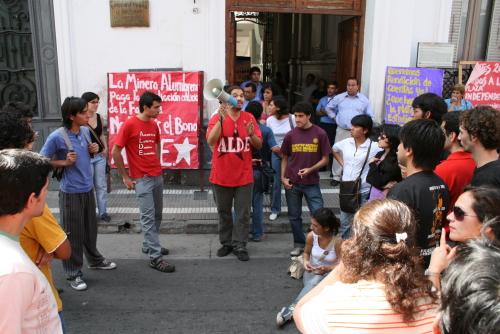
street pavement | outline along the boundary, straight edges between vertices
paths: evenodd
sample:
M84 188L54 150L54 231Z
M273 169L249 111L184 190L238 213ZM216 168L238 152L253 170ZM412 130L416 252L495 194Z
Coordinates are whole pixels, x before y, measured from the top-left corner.
M139 212L134 192L123 189L121 183L115 183L109 196L108 211L112 218L112 223L99 222L98 248L103 255L117 263L118 269L109 271L94 271L84 268L84 278L90 288L84 292L78 292L71 289L65 279L60 261L54 261L53 268L56 284L65 290L61 295L64 305L64 313L69 334L93 333L298 333L293 323L289 324L282 329L277 329L275 323L276 313L284 306L292 302L302 287L302 281L292 279L286 274L290 260L288 254L293 245L284 193L282 193L282 213L276 221L269 221L270 199L267 194L264 199L264 221L265 241L248 244L250 262L239 262L233 254L219 259L215 255L219 245L217 233L217 212L210 186L201 193L198 188L186 186L165 186L163 199L164 203L160 240L172 252L166 259L176 265L176 273L165 274L149 268L147 257L141 253L142 236L139 220ZM338 215L338 189L330 186L327 172L321 174L321 189L326 207L333 208ZM59 217L58 192L53 190L47 195L47 203L57 218ZM308 227L310 215L304 200L303 205L304 229Z
M69 334L90 333L271 333L298 333L293 322L279 330L275 324L276 313L295 298L302 286L302 281L292 279L287 275L288 255L292 245L291 234L267 234L266 239L259 243L248 243L251 260L247 262L239 262L233 254L219 259L214 255L219 247L217 234L196 234L160 235L162 244L172 251L166 258L176 265L176 273L161 273L148 267L147 257L140 252L142 236L137 234L100 234L98 240L98 247L102 254L117 263L118 269L109 271L95 271L84 268L84 278L90 288L86 292L73 291L65 281L60 262L54 261L53 269L56 284L65 291L61 294L64 306L64 313Z

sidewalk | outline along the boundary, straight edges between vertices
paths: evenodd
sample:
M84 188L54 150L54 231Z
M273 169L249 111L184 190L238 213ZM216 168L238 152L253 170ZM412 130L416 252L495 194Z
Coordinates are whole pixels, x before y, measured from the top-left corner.
M190 234L217 233L218 217L212 191L209 185L202 194L198 188L178 185L174 187L168 186L164 187L163 206L163 215L161 233L176 234ZM113 219L109 224L99 220L99 233L140 233L139 211L134 192L126 190L119 184L114 184L112 192L108 196L108 212ZM282 190L282 212L276 221L269 221L270 207L270 195L264 195L264 227L265 233L286 233L291 232L287 216L287 210L284 190ZM321 172L321 189L326 207L332 208L337 215L339 214L338 205L338 187L334 188L329 184L328 172ZM47 202L54 215L59 218L58 191L48 191ZM303 204L303 213L304 225L309 226L309 211L304 199Z

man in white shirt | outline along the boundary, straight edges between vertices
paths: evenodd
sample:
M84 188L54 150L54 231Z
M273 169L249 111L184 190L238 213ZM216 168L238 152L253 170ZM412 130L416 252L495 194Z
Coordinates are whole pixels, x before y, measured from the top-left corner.
M62 327L58 313L57 304L47 279L24 252L19 243L19 236L26 222L42 214L48 189L48 176L52 168L48 160L36 153L18 149L0 150L0 186L2 190L0 194L0 295L2 299L0 306L0 333L62 333Z

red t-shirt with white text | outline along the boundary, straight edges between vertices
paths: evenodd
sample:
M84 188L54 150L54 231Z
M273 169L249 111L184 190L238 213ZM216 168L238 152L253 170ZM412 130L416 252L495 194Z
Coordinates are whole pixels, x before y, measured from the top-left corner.
M145 176L158 176L162 174L160 161L157 154L156 145L160 143L160 134L157 124L153 121L143 121L135 116L127 119L120 129L116 137L115 144L125 148L129 167L129 173L131 178L141 178Z
M246 128L247 123L252 122L254 126L254 132L257 137L262 138L260 129L253 115L247 112L241 112L239 117L235 122L228 116L224 117L222 133L213 149L212 167L209 181L215 184L227 187L238 187L253 183L252 152L252 146ZM215 124L219 121L219 115L215 114L209 121L207 133L210 133Z

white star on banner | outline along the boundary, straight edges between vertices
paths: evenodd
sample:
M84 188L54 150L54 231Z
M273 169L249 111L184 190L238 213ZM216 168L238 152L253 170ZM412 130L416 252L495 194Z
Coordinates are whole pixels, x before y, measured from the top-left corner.
M174 144L175 147L178 152L178 153L175 164L178 164L183 158L187 163L189 166L191 162L190 159L190 151L194 149L197 145L190 144L188 138L185 138L182 144Z

